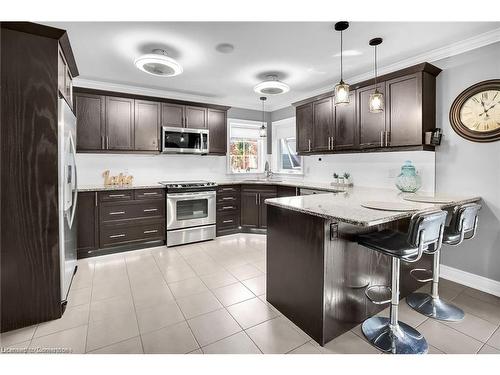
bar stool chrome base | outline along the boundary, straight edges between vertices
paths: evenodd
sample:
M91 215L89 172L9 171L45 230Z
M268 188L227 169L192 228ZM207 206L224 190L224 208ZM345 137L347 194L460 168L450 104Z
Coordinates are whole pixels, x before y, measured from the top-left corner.
M424 315L438 320L454 322L460 321L464 319L464 311L457 307L439 298L433 298L430 294L420 293L413 293L406 297L407 304L416 311Z
M365 337L369 340L372 345L386 353L399 354L426 354L428 351L428 344L424 337L416 330L410 326L404 323L399 321L396 326L391 326L389 318L374 316L364 321L362 325L362 331Z

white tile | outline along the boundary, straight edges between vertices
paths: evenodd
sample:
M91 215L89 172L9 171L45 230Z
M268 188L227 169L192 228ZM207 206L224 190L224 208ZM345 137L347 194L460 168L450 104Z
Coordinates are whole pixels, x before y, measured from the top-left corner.
M493 303L483 301L483 300L472 297L464 293L462 293L455 298L451 301L456 305L461 308L465 311L473 314L496 325L500 325L500 305Z
M263 274L260 270L251 264L245 264L240 266L234 267L229 267L228 270L234 276L241 281L252 278L260 276L264 275Z
M142 309L137 309L136 313L141 334L159 329L183 321L184 317L181 311L174 301L148 308Z
M11 346L15 344L27 341L29 342L32 338L36 329L37 325L30 326L14 330L0 334L0 347L6 347Z
M486 344L485 344L478 353L479 354L495 354L500 355L500 350L490 346Z
M89 324L86 350L90 351L110 345L139 335L136 315L134 314L127 313L116 315L110 319L95 321Z
M228 306L242 301L250 299L255 297L255 295L241 283L236 283L230 285L213 290L218 299L222 302L224 306Z
M68 295L67 304L67 308L78 306L78 305L89 304L91 300L91 296L92 288L90 287L85 287L87 288L83 288L75 289L71 288Z
M442 322L446 325L470 336L484 343L488 340L495 331L497 329L497 325L496 325L469 313L466 313L464 319L459 322Z
M266 291L266 276L264 275L259 277L248 279L241 282L256 295L261 295L265 293Z
M48 335L33 339L30 344L30 348L51 348L64 350L64 353L77 354L81 354L85 353L85 345L87 334L87 325L83 325L78 327L56 332Z
M133 338L104 347L90 352L88 353L92 354L143 354L142 342L139 336Z
M167 283L172 283L196 277L197 276L193 269L186 263L185 265L181 266L177 266L162 268L161 269Z
M208 291L208 289L205 285L200 278L196 277L194 278L188 279L173 283L170 283L169 286L175 298L179 298L191 295L198 294L205 291Z
M126 313L133 314L135 310L132 298L129 294L124 296L120 296L103 300L93 301L90 306L90 321L96 321L110 319L117 315Z
M247 333L263 353L268 354L284 354L302 345L308 341L290 325L285 321L278 318L276 319L270 320L246 330Z
M347 332L335 338L326 344L324 346L321 350L325 353L338 354L378 354L381 352L366 341L350 331ZM318 345L317 342L313 344Z
M252 341L245 332L240 332L233 335L211 344L202 348L203 352L206 354L262 354L258 348Z
M145 353L152 354L182 354L191 352L199 348L199 347L186 322L182 322L177 324L155 331L142 335L142 340Z
M287 353L288 354L323 354L318 347L314 345L309 342L307 342L307 343Z
M60 331L65 330L83 325L88 324L90 305L81 305L71 308L67 308L62 317L58 319L46 322L39 324L34 334L35 339L37 337L43 336L54 333Z
M174 298L170 290L167 286L163 286L157 285L156 287L152 287L144 288L133 289L132 294L135 306L138 309L146 308L155 306L174 301Z
M92 295L92 301L94 301L106 299L119 296L128 295L131 293L129 280L128 277L126 278L111 279L106 282L98 283L93 282Z
M254 298L230 306L227 308L230 313L243 328L246 329L261 323L267 320L273 319L278 316L271 308L264 303L258 298Z
M223 308L222 304L218 300L211 291L207 291L202 293L180 298L177 301L186 319L188 319Z
M426 339L429 344L448 354L476 354L483 345L481 342L451 328L446 325L432 319L429 319L419 326L418 330Z
M500 350L500 328L498 328L495 333L491 336L487 342L488 345L491 346L495 347L495 348Z
M216 341L234 334L242 330L238 324L224 308L210 313L199 316L189 320L188 323L192 330L197 340L201 346L205 346Z
M210 289L214 289L229 285L239 281L227 271L221 271L216 273L208 275L204 275L200 276L202 280L207 286Z

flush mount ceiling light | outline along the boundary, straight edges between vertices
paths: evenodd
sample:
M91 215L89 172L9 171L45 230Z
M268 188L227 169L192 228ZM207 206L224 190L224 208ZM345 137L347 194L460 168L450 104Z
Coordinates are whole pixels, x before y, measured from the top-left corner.
M290 90L290 87L286 84L278 80L278 77L275 75L268 75L266 80L258 84L254 87L254 91L259 94L274 95L286 93Z
M149 74L162 77L170 77L178 75L183 72L183 68L177 61L172 58L168 57L165 50L159 49L154 49L152 53L143 55L137 58L134 62L137 68Z
M383 94L378 91L377 80L377 46L382 43L383 39L378 37L379 38L374 38L369 41L369 45L374 47L374 57L375 79L375 89L374 93L370 95L369 100L369 108L370 112L375 113L382 112L384 109L384 99Z
M334 95L335 105L342 105L349 104L350 101L349 96L349 92L350 88L348 84L346 84L343 80L343 32L349 27L349 23L346 21L342 21L336 23L334 27L336 31L340 31L340 82L335 86L334 91Z
M266 97L260 97L260 99L262 102L262 125L259 132L260 137L262 137L263 138L267 136L267 130L265 124L265 108L264 106L267 99Z

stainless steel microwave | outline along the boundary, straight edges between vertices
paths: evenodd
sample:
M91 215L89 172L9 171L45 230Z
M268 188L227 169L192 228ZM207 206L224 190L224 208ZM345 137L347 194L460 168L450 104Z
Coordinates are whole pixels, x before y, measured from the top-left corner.
M162 127L161 142L162 142L161 153L176 153L199 154L208 154L209 150L209 131L206 129L195 129L171 127Z

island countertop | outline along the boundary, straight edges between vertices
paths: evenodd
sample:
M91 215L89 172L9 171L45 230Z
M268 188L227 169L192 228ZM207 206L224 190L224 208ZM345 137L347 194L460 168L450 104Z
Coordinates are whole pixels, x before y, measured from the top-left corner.
M449 199L449 203L442 204L410 202L403 199L406 195L401 193L394 189L387 189L360 187L352 187L343 192L318 194L314 195L287 197L266 199L264 203L274 206L304 213L328 219L365 227L373 226L409 217L416 212L426 210L451 207L455 205L479 201L481 198L478 196L463 196L435 194L439 197ZM361 204L369 201L398 202L414 206L416 210L408 211L394 211L365 208ZM420 195L429 195L423 193Z

